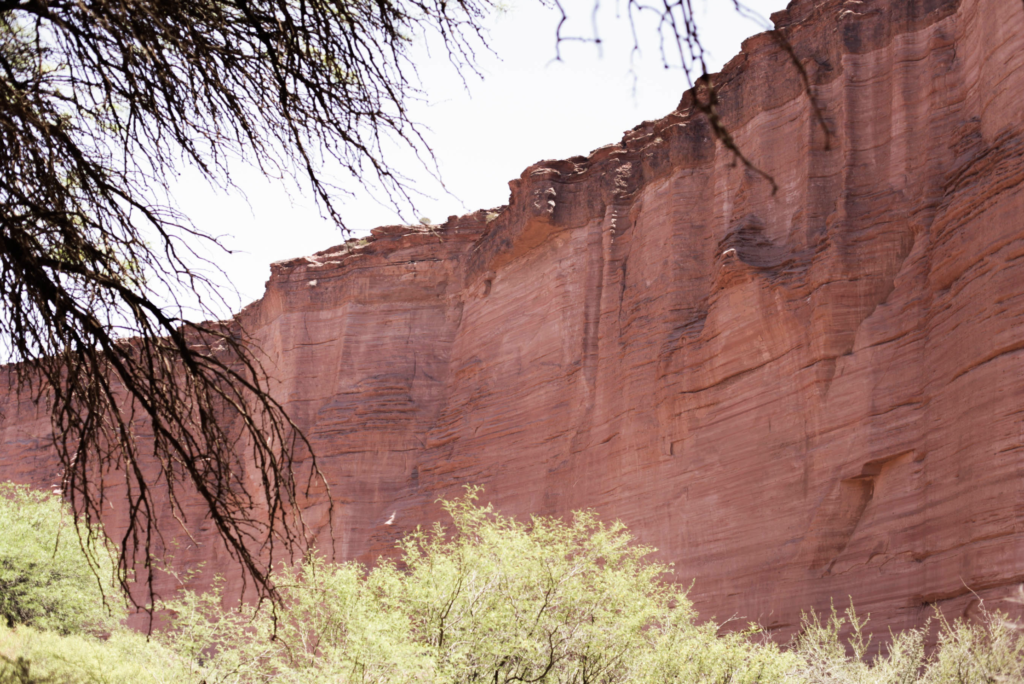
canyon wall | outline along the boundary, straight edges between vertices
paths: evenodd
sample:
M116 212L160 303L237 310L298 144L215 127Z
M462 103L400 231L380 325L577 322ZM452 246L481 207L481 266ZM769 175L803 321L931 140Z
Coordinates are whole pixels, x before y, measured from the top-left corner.
M937 604L950 615L970 614L982 599L993 608L1024 579L1024 4L1019 0L798 0L773 17L805 67L823 126L787 53L767 34L753 37L715 79L720 91L719 113L744 153L773 178L778 190L717 143L687 94L677 111L583 157L537 163L512 182L509 206L450 220L435 230L381 227L366 244L352 243L275 266L264 297L239 315L265 351L276 394L309 437L335 495L333 538L340 557L373 561L412 527L439 519L438 497L456 495L467 482L485 486L485 498L507 513L561 515L583 507L624 522L686 581L702 618L756 620L784 636L793 630L801 610L854 600L877 628L917 626ZM0 439L5 451L0 476L46 485L54 477L42 409L8 399ZM232 581L239 577L205 529L178 562L204 560ZM310 502L307 519L323 535L329 533L323 499Z

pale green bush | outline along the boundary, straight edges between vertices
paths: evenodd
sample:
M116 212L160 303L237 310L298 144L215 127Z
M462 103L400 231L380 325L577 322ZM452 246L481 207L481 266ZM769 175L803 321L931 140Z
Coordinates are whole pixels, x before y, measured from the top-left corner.
M525 525L476 505L473 490L465 498L443 504L453 520L453 528L415 532L400 543L402 565L385 564L369 572L355 564L331 565L315 558L277 578L285 602L278 613L243 608L224 614L216 598L187 594L169 605L176 615L174 630L163 635L164 643L191 664L192 681L359 682L662 682L781 682L797 671L800 661L771 644L756 645L739 635L717 638L713 626L697 626L691 605L679 587L661 581L668 568L645 559L652 549L638 546L622 524L603 525L592 513L577 513L570 524L540 517Z
M124 617L125 607L119 593L113 589L113 568L107 549L99 540L99 531L91 538L79 539L72 519L59 495L9 483L0 483L0 576L0 621L10 627L26 625L62 633L76 633L89 630L102 629Z
M88 634L63 634L20 626L14 629L0 629L0 684L176 684L183 681L183 664L157 644L148 641L144 635L124 629L117 630L104 640Z
M959 621L951 625L940 618L940 628L937 651L934 657L928 661L927 668L921 681L930 684L943 684L953 682L966 684L998 682L1024 682L1024 632L1017 626L1011 625L998 615L989 615L983 624L975 624Z
M825 621L815 615L804 616L802 629L792 648L803 664L799 671L798 681L814 684L992 684L999 682L1024 682L1024 634L1019 627L1007 623L1000 614L983 613L983 623L971 623L960 620L951 623L936 613L937 642L931 654L926 653L925 644L932 622L921 628L892 634L880 654L871 659L867 655L870 643L864 632L866 620L858 617L851 605L842 616L833 608ZM845 639L840 636L845 627L849 633Z
M524 524L477 505L474 489L465 498L444 503L453 525L415 532L400 542L401 560L369 570L355 563L333 564L315 556L276 574L282 605L223 607L220 593L181 592L178 598L160 606L172 626L149 639L118 627L101 640L82 626L97 623L102 605L98 589L93 593L72 547L41 534L8 557L32 561L72 588L69 608L45 591L32 600L0 596L1 600L35 606L30 626L0 629L0 684L438 684L540 682L564 684L660 683L769 684L967 684L1024 681L1024 632L993 615L980 625L936 619L937 646L926 653L927 628L894 634L873 658L864 620L852 610L805 616L799 637L783 649L748 632L719 635L716 624L700 624L683 590L664 581L668 567L649 561L650 548L638 546L622 524L602 524L593 513L577 513L569 523L541 517ZM9 507L5 525L46 528L74 541L57 498L14 489L27 523Z

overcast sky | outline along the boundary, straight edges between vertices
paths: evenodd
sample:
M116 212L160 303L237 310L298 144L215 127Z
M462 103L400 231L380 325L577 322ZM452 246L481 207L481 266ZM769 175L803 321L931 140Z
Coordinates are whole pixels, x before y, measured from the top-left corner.
M507 11L489 20L490 43L496 55L480 54L482 80L468 76L468 91L442 53L417 45L417 68L429 102L412 107L412 118L427 127L426 136L436 155L447 192L408 156L398 151L389 160L414 181L420 191L435 198L418 201L415 213L407 208L402 218L364 193L343 205L348 224L359 235L379 225L412 222L424 216L440 224L447 216L508 203L508 182L536 161L572 157L620 140L623 132L646 120L662 118L676 107L687 85L681 70L664 68L653 30L641 25L642 53L631 57L632 39L627 22L617 17L615 4L606 0L596 20L602 43L601 55L593 45L562 43L562 62L554 62L557 13L534 0L513 0ZM198 227L223 239L236 253L214 256L239 292L228 301L244 304L261 297L271 262L313 253L344 241L336 226L322 219L309 194L304 196L247 168L236 168L234 177L248 198L214 192L185 175L176 190L176 199ZM764 29L762 25L735 15L730 0L695 0L703 42L710 51L715 72L739 51L741 40ZM592 0L569 0L563 3L573 20L566 32L591 35ZM746 0L746 4L764 17L786 6L785 0Z

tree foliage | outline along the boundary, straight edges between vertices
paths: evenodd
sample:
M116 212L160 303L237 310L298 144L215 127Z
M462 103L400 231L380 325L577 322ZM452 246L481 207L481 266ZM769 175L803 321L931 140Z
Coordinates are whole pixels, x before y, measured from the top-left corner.
M807 615L796 639L780 649L756 629L721 634L717 623L700 623L683 590L668 582L667 567L648 560L651 549L638 545L620 524L602 524L593 513L579 513L570 522L538 517L522 524L476 504L473 489L465 498L445 503L453 525L414 533L399 543L400 560L369 570L355 563L334 564L313 556L296 568L281 568L276 579L283 598L277 612L246 605L224 608L219 594L184 591L162 607L173 617L149 639L128 630L108 627L109 636L81 629L63 630L59 621L0 628L0 684L445 684L546 682L550 684L974 684L1021 681L1024 676L1024 630L992 614L980 623L948 622L938 614L935 647L926 651L929 627L894 634L872 659L865 620L852 611ZM59 509L55 496L33 495L3 520L26 525ZM99 609L99 596L80 592L67 600ZM60 567L80 549L70 545Z
M216 597L188 594L168 606L177 614L173 631L161 633L186 661L203 664L193 673L194 681L357 682L402 683L539 682L590 684L617 682L779 682L798 662L771 644L755 645L739 634L719 637L715 624L700 625L683 589L666 581L669 568L647 559L653 549L638 544L620 523L605 525L592 512L579 512L568 522L536 516L524 524L476 503L477 490L471 489L465 498L443 503L453 525L414 532L400 542L401 560L368 570L354 563L335 565L313 557L277 579L284 598L280 612L243 610L224 614ZM200 655L212 651L216 654L202 661Z

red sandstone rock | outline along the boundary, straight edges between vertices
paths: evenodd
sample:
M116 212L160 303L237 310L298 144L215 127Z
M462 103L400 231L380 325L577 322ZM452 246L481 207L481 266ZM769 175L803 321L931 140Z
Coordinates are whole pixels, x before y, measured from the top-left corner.
M582 158L536 164L511 183L511 203L496 216L479 212L432 231L401 227L374 230L373 241L275 265L264 297L240 316L267 353L278 396L311 439L336 497L335 547L340 557L372 561L406 531L438 518L435 500L469 483L485 485L487 498L508 514L563 514L584 507L621 520L676 568L704 618L740 616L788 634L802 610L852 598L876 628L916 626L929 616L931 602L956 615L1009 593L1024 576L1024 4L1008 0L800 0L774 16L804 64L832 135L828 146L797 75L772 37L752 37L719 77L722 116L746 154L776 179L778 192L721 148L687 96L678 111ZM2 477L44 484L53 476L45 412L7 398ZM178 564L201 560L236 583L239 574L207 531L200 546L179 550ZM327 509L322 499L309 503L308 520L325 534Z

